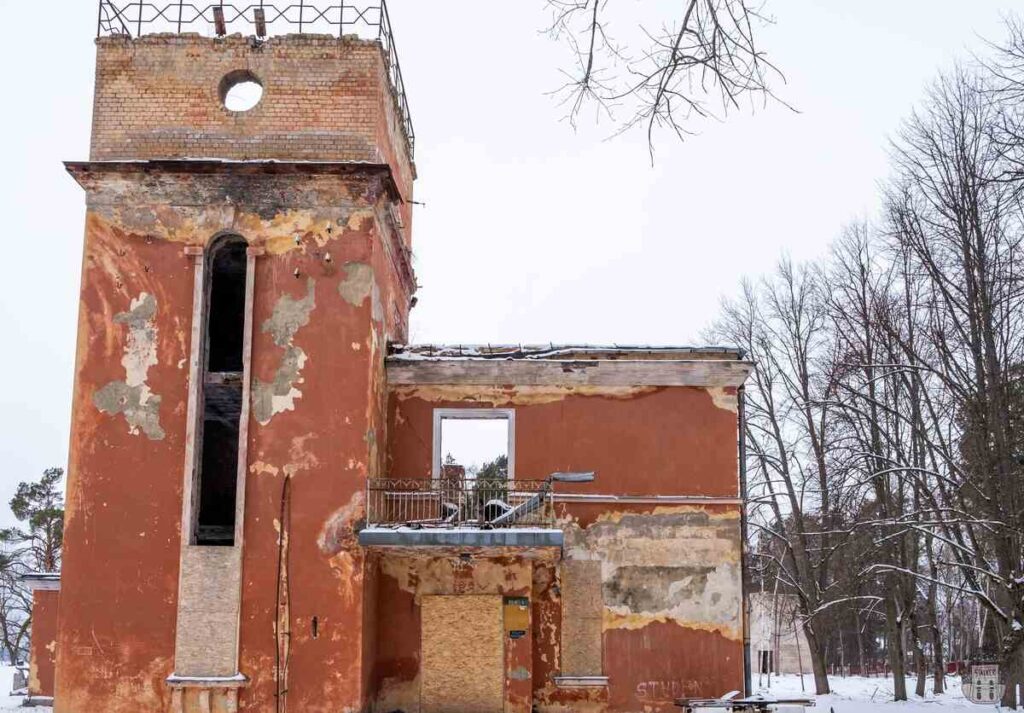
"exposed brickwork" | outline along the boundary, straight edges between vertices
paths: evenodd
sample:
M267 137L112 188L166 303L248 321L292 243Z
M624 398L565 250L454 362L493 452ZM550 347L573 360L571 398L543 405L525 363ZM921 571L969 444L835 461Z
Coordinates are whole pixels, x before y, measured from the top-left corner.
M291 35L257 43L240 35L215 40L194 35L155 35L134 39L111 37L97 39L98 52L91 160L120 160L198 158L389 162L404 196L410 196L413 171L387 76L384 54L376 41L312 35ZM242 113L229 111L222 103L219 89L226 74L245 69L257 76L264 87L264 96L255 109Z

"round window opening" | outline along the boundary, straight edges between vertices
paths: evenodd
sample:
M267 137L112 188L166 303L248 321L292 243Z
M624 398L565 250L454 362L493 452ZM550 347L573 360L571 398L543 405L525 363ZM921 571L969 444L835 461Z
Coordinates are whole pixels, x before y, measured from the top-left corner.
M257 77L249 71L241 70L227 75L221 82L220 91L221 100L228 110L234 112L246 112L251 110L261 101L264 91L263 85Z

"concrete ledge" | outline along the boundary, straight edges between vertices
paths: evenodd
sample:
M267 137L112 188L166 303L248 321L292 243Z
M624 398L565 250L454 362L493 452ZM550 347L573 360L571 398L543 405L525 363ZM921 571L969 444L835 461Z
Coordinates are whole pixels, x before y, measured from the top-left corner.
M229 689L248 687L249 679L244 675L239 673L232 676L224 677L215 677L181 676L174 674L167 677L166 682L171 688Z
M463 547L562 547L564 539L563 532L559 529L531 528L514 528L485 530L474 528L428 529L370 527L359 532L359 544L365 547L386 547L390 546L405 547L415 546Z
M39 591L59 591L61 587L60 572L47 573L41 572L31 572L20 575L21 581L25 583L32 592Z
M553 678L556 686L560 688L569 687L607 687L609 680L607 676L557 676Z

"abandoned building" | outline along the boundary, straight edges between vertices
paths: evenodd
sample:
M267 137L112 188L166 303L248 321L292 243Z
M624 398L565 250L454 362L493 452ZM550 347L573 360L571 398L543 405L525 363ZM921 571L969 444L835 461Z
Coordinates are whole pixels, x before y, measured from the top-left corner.
M668 711L682 695L718 695L745 686L742 495L738 429L749 362L730 348L554 346L516 347L405 346L416 281L412 266L414 133L390 25L383 3L199 5L102 1L90 160L66 164L87 200L63 568L37 619L36 656L55 655L54 698L57 713L224 712L393 712Z

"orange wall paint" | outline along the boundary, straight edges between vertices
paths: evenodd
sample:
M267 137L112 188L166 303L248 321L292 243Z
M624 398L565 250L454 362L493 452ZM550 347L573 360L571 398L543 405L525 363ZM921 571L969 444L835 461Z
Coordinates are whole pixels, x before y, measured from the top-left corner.
M29 684L27 689L31 697L53 697L55 684L56 645L60 591L36 590L33 594Z
M273 711L278 540L282 487L286 474L291 474L291 523L287 563L291 581L290 618L292 622L289 703L293 710L324 713L362 706L369 675L362 661L373 652L358 623L364 619L364 557L352 530L361 517L366 476L379 473L382 456L375 444L384 438L383 349L388 337L403 334L408 295L384 246L380 217L386 212L384 183L366 176L322 178L165 176L168 196L147 187L144 174L88 180L91 208L87 221L68 489L63 584L67 604L60 613L57 713L102 710L108 713L166 711L171 694L163 679L173 673L194 263L179 240L201 245L215 235L218 222L258 245L280 236L282 216L287 213L288 240L256 260L253 373L258 380L272 382L285 354L264 327L282 297L305 297L309 278L314 282L315 307L293 340L306 356L292 409L276 413L265 426L250 419L244 537L240 670L253 680L240 696L241 711ZM92 399L105 384L125 378L125 349L130 346L128 324L114 319L144 293L155 296L156 363L149 367L146 382L159 403L160 439L130 430L124 415L101 412ZM354 263L371 265L378 285L354 304L339 289ZM267 201L279 200L303 207L304 215L268 202L238 206L226 214L207 190ZM148 196L149 202L125 211L108 208L109 191ZM312 638L309 622L317 616L320 636ZM171 224L180 226L171 240L164 230Z
M538 399L536 394L519 399L515 386L507 387L505 400L462 402L443 400L444 393L427 386L393 388L389 404L389 472L392 477L425 477L431 473L433 408L514 407L516 412L516 478L541 479L558 470L594 470L598 478L591 484L559 486L562 492L645 495L687 495L738 497L736 412L717 406L708 390L691 387L669 387L647 390L627 398L569 394L563 398Z

